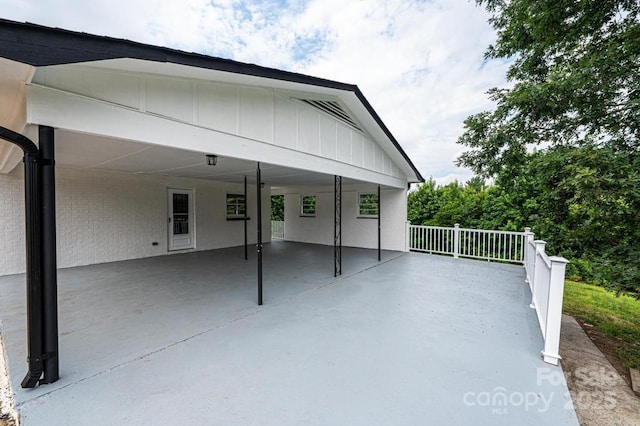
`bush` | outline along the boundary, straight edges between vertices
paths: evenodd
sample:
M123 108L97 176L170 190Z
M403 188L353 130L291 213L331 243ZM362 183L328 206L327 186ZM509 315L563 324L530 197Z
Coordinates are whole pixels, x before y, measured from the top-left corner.
M566 275L567 279L580 282L583 281L594 282L594 272L592 262L586 259L582 258L577 258L575 259L570 259L570 263L566 266Z

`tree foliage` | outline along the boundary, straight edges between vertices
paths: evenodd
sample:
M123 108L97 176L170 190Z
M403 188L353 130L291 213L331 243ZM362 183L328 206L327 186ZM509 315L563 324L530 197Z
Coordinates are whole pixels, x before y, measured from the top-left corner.
M480 178L474 178L464 184L457 182L438 187L432 179L411 192L408 199L408 217L412 224L439 226L452 226L456 223L470 228L520 231L529 226L539 239L545 239L548 253L564 256L569 259L568 274L575 279L582 279L640 297L640 270L638 266L640 255L640 157L631 158L608 148L589 146L574 148L561 146L528 154L521 174L515 177L499 176L494 185L486 186Z
M638 153L617 151L613 148L586 145L579 147L555 146L543 151L530 154L518 178L497 179L497 183L509 194L521 194L514 197L539 237L548 241L550 252L559 254L571 260L569 272L619 291L629 291L640 297L640 272L637 261L640 251L640 157Z
M271 221L284 221L284 195L272 195L271 198Z
M496 185L488 190L484 209L485 227L497 229L507 226L531 226L540 237L548 241L549 250L572 260L569 271L621 291L634 291L640 296L640 274L637 263L640 252L640 175L640 2L635 0L476 0L490 12L490 22L498 34L496 43L488 48L485 58L511 61L507 76L509 88L492 88L488 93L496 108L467 117L465 131L458 141L469 149L458 158L458 164L471 168L478 176L494 178Z
M485 177L516 170L526 158L527 148L540 143L568 146L597 145L624 152L637 151L640 145L640 3L636 0L478 0L491 14L490 22L497 31L497 42L486 51L486 59L504 59L512 61L507 76L512 85L509 89L492 88L488 93L496 105L496 109L471 116L465 122L465 132L458 141L471 149L460 156L458 162Z
M437 186L434 180L430 179L408 195L408 220L415 225L440 226L450 227L457 223L462 227L482 229L521 230L528 225L526 220L521 217L521 211L513 206L512 197L496 185L487 186L483 179L475 177L463 184L457 181L441 186Z

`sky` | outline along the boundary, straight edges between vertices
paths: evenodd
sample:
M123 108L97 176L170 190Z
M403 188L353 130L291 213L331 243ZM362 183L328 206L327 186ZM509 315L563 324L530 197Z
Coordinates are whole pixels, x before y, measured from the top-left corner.
M357 85L425 178L433 177L440 185L456 180L463 182L472 177L472 171L454 166L455 159L466 148L455 143L463 131L463 120L470 115L493 107L485 92L492 87L506 85L507 62L483 59L485 50L495 40L496 34L487 22L488 14L471 0L151 0L0 0L0 17L15 20L126 39L276 68Z

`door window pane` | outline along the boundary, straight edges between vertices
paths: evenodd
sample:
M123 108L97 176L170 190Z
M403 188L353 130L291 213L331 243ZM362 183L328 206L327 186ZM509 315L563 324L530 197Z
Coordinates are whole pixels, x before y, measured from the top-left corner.
M179 214L188 214L188 194L173 194L173 210L174 214L178 213Z
M177 194L173 193L173 234L176 235L189 234L189 198L188 194Z
M189 234L189 230L188 215L180 215L174 214L173 225L173 235Z

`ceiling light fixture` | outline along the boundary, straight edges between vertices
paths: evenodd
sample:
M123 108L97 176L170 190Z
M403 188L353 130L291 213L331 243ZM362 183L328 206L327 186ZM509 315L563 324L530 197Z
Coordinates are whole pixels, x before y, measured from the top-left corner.
M215 166L217 163L217 159L218 159L217 155L206 155L206 159L207 165L211 166Z

